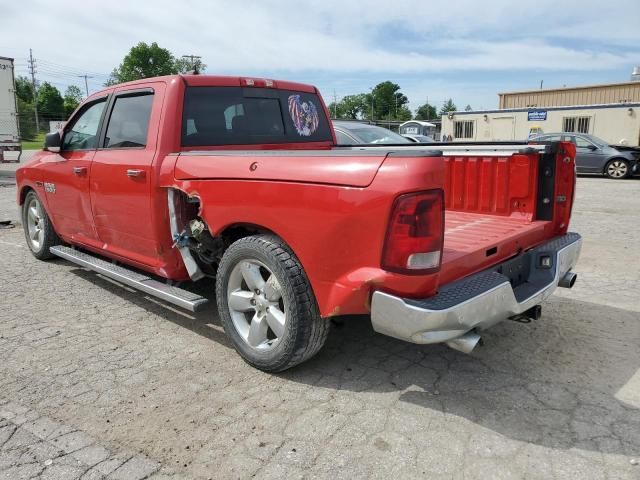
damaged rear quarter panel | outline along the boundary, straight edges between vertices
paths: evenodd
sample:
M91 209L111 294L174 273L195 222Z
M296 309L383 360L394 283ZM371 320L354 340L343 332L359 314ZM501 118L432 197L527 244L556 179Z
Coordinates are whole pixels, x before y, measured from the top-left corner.
M410 276L389 273L379 267L391 204L398 193L420 189L441 187L444 179L444 167L440 159L424 158L394 158L386 160L379 170L384 174L371 179L367 187L310 183L304 179L290 181L241 178L212 178L216 171L210 170L205 179L173 179L170 186L200 198L201 214L214 237L233 225L255 225L275 233L289 245L299 259L310 281L322 316L368 313L371 290L380 289L414 295L435 293L438 275ZM180 167L182 158L176 161L176 172L183 171ZM250 177L248 167L244 176ZM299 169L298 178L303 175Z

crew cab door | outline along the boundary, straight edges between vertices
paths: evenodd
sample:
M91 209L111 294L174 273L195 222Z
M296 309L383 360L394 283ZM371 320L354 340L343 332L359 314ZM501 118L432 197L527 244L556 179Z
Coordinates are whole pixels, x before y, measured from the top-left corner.
M147 265L153 264L159 255L152 225L151 190L153 184L152 165L155 155L158 122L160 117L164 90L164 84L154 84L153 88L116 89L108 105L100 146L94 157L91 172L91 200L96 231L105 248L113 253Z
M94 157L107 102L107 96L88 101L71 119L64 128L60 153L52 153L43 165L44 173L43 179L49 210L58 233L63 236L68 236L81 243L91 243L96 241L97 237L92 217L89 189L91 163Z

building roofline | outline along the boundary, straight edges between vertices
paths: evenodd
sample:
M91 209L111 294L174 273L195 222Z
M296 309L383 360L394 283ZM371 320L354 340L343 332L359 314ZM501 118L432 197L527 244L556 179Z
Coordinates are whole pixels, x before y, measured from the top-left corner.
M568 110L582 110L593 109L616 108L629 108L633 107L640 108L640 103L616 103L612 104L579 105L569 106L560 106L538 107L532 107L528 108L524 107L518 108L484 110L466 111L461 111L451 112L455 115L482 114L505 113L513 113L535 111L543 110L547 111Z
M530 94L551 92L560 91L577 90L600 87L610 87L625 86L636 85L640 86L640 81L630 81L626 82L612 83L592 84L579 86L562 87L548 88L543 89L521 90L501 92L498 93L499 96L514 94Z
M8 57L0 56L0 60L9 60L13 62L14 60L14 58Z

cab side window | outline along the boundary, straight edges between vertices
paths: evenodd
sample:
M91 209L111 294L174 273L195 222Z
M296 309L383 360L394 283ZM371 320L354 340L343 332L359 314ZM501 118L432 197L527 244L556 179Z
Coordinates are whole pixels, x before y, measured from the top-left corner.
M73 120L70 127L66 128L62 146L62 151L87 150L95 149L97 145L98 130L100 122L106 103L106 98L90 105Z
M108 149L125 148L140 148L146 146L148 129L154 95L150 92L145 92L138 94L120 96L116 98L111 113L104 141L104 148Z

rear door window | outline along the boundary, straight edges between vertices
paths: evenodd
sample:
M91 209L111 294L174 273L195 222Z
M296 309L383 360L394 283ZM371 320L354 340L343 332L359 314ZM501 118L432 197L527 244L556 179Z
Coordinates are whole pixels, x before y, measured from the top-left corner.
M104 142L104 148L110 149L123 148L138 148L146 146L147 135L153 100L153 96L152 92L146 92L135 94L118 96L115 100L111 113Z
M182 133L182 146L245 145L312 142L332 140L327 120L318 96L311 93L260 88L220 87L187 87L184 102Z

